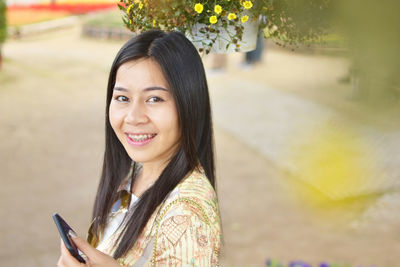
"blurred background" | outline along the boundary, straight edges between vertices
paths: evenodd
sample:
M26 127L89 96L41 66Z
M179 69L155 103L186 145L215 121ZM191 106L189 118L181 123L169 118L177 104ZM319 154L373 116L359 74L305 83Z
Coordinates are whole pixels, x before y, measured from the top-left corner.
M276 6L298 22L297 26L308 32L310 23L318 23L326 29L317 42L288 45L282 43L273 32L263 31L268 38L259 38L257 53L208 54L203 56L210 89L215 126L217 161L217 183L224 233L224 243L221 266L294 266L400 267L400 56L399 3L391 0L377 1L336 0L324 13L314 13L305 7L310 0L282 1ZM59 255L59 235L51 217L54 212L60 213L79 235L86 236L100 173L104 148L104 128L105 94L109 68L118 50L133 34L125 28L115 0L72 1L0 0L0 216L0 266L55 266Z

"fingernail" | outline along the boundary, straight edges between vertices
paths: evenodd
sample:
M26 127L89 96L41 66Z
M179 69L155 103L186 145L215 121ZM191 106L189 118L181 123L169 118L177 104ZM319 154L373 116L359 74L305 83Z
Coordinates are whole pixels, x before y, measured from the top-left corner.
M68 233L72 238L76 238L77 236L77 235L71 228Z

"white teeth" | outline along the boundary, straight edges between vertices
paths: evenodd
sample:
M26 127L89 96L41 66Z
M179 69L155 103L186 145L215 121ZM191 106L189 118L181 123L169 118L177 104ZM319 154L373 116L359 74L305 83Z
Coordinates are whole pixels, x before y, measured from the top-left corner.
M147 134L133 135L129 134L129 136L132 140L137 141L143 141L147 139L151 138L155 136L155 134Z

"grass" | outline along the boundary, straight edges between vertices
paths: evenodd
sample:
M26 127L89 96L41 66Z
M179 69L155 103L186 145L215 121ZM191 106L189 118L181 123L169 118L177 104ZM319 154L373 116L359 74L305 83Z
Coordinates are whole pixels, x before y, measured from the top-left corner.
M125 26L122 20L122 16L120 11L118 10L113 10L111 11L103 12L96 15L87 19L85 22L86 25L101 27L108 28L118 28L125 27Z

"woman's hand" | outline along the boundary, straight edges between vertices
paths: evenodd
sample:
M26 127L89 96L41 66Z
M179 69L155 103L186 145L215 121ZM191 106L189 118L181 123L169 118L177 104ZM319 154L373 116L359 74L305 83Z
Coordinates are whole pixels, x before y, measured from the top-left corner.
M72 256L65 246L63 241L61 239L61 255L57 263L57 267L81 267L85 266L94 267L121 267L115 259L108 255L94 248L88 243L83 239L77 236L70 232L70 236L72 237L73 241L78 248L86 255L86 259L84 256L86 263L81 263Z

